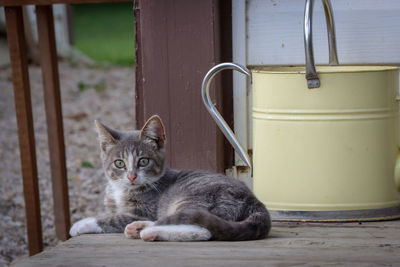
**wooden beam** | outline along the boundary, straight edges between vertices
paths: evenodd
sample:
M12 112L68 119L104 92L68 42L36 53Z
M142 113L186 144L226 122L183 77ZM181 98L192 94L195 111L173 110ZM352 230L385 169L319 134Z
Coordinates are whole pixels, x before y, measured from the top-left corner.
M64 4L76 4L91 3L95 3L116 2L131 2L134 0L0 0L0 6L13 6L34 5L43 5Z
M5 12L6 18L7 36L11 62L14 90L15 105L18 127L19 142L25 204L27 232L28 236L29 254L33 255L38 253L43 250L39 193L37 172L34 133L32 114L30 90L29 79L24 30L22 7L6 7Z
M361 226L357 222L349 223L319 223L289 222L273 223L270 237L262 240L240 242L222 241L182 242L154 242L150 244L139 239L127 239L121 234L102 234L80 235L60 244L53 248L42 253L38 256L22 259L12 266L18 267L27 266L132 266L150 267L157 266L163 267L246 266L381 266L399 266L400 224L399 220L383 222L363 222Z
M211 67L225 60L222 49L224 44L222 35L220 10L225 7L220 5L221 1L215 0L140 0L135 2L136 41L136 124L139 128L148 117L154 114L159 114L165 123L167 134L167 155L169 166L176 168L195 168L224 172L224 140L221 133L203 105L200 93L201 83L204 76ZM231 88L221 88L221 76L217 76L211 92L222 114L225 114L224 102L228 105L232 100L231 94L225 94L225 90L231 90ZM224 97L231 98L223 102ZM225 14L224 18L231 18Z
M142 54L143 47L142 49L141 18L141 9L139 1L134 1L134 11L135 25L134 23L135 31L135 122L136 128L143 126L145 121L144 106L144 96L143 85L144 81L142 80L143 78L142 68L143 70L142 61ZM169 147L168 142L167 143L167 147Z
M219 24L219 29L220 43L219 47L220 51L220 62L232 62L233 60L232 48L233 44L232 39L232 0L219 0L218 4ZM233 107L234 103L233 98L233 71L226 71L221 74L221 95L222 101L221 105L222 109L222 115L230 127L234 130L234 116ZM234 165L234 149L227 139L223 136L223 170L230 168Z
M44 90L45 103L49 145L53 195L55 223L57 237L61 240L65 240L69 238L70 218L67 176L62 114L57 56L54 28L54 23L52 6L48 6L36 6L37 21L41 62Z

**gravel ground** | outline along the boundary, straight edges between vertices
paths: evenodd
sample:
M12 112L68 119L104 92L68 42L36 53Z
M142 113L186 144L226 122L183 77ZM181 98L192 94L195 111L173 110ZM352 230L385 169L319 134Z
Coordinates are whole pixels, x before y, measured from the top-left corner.
M94 130L93 119L99 119L106 124L119 129L133 129L134 119L134 72L133 68L106 66L88 67L87 65L68 62L60 62L59 67L63 109L64 130L67 160L71 221L74 222L86 216L91 216L103 210L102 199L103 190L106 180L101 169L97 136ZM11 71L8 67L0 69L0 245L0 266L7 265L15 259L28 253L25 222L25 215L16 120L11 75ZM29 66L33 112L40 193L43 236L45 247L53 246L57 244L54 225L52 195L47 137L46 121L44 107L41 71L38 66Z

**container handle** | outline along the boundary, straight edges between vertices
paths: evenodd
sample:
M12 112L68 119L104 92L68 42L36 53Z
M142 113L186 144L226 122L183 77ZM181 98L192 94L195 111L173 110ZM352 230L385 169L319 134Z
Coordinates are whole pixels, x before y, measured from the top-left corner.
M246 68L238 64L232 63L222 63L217 65L210 69L203 79L201 91L203 102L206 108L220 129L242 159L246 163L248 167L252 168L251 160L249 156L243 147L239 142L231 129L218 111L212 103L209 92L209 88L212 80L216 74L223 70L228 69L232 69L251 77L250 71Z
M306 72L306 76L308 88L316 88L320 87L320 82L315 68L313 48L312 37L312 20L313 8L314 0L306 0L304 14L304 44L305 50ZM331 4L329 0L322 0L324 8L325 15L327 27L328 36L329 54L329 65L339 65L338 61L336 43L335 28L333 15L332 8Z

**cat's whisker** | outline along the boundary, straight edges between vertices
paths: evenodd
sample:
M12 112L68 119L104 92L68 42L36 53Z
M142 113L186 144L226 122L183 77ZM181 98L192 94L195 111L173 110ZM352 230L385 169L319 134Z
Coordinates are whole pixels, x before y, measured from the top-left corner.
M69 233L73 236L86 233L123 233L127 224L140 221L153 224L145 229L138 229L141 238L146 241L162 240L167 241L183 241L216 240L233 241L258 239L265 238L270 230L271 222L269 214L263 203L258 200L243 182L218 174L204 171L176 170L169 169L165 164L165 144L166 138L163 124L158 116L153 116L146 123L142 130L138 131L124 132L113 130L97 121L96 125L99 136L103 165L108 181L106 189L104 202L108 212L107 216L92 217L84 219L74 224ZM156 221L157 225L153 226Z
M154 189L159 193L161 193L161 192L157 186L152 182L147 179L145 179L148 185L152 187Z
M159 193L161 193L161 190L157 187L156 182L151 182L151 186Z

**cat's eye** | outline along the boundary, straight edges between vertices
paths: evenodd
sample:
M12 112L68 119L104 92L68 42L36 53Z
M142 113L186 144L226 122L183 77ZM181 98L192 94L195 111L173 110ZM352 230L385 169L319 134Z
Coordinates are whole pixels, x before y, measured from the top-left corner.
M115 160L114 163L115 167L120 168L120 169L125 167L125 164L123 160Z
M139 168L140 167L144 167L148 165L149 163L149 159L147 158L141 158L138 163Z

